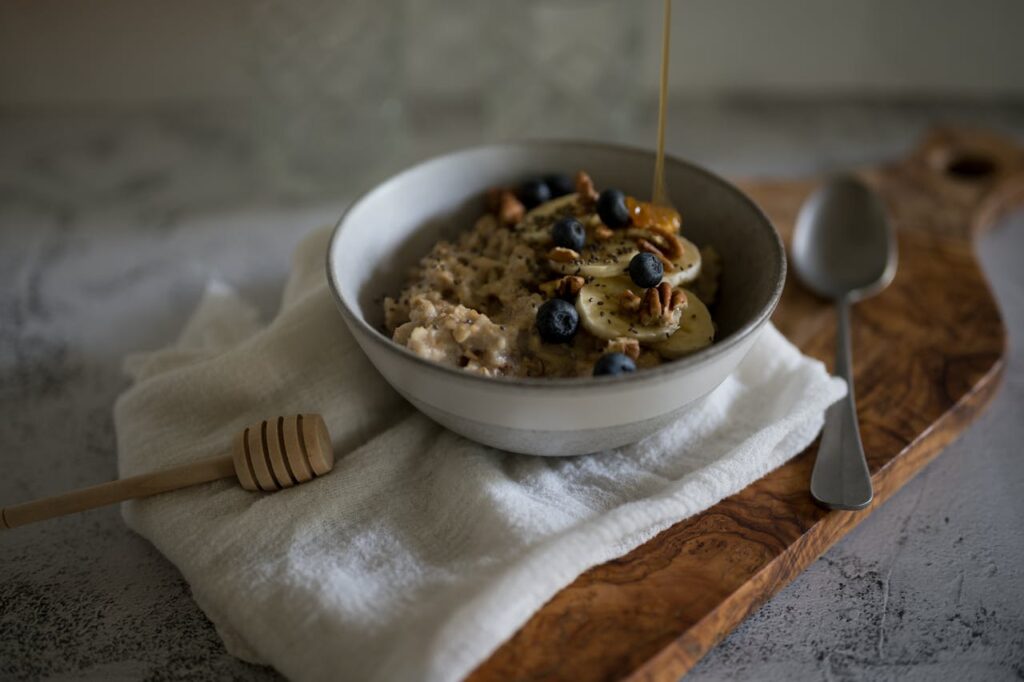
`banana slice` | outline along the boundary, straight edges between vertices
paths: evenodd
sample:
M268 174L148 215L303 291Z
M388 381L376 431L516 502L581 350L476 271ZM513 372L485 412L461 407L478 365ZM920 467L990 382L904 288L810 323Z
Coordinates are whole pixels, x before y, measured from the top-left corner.
M549 261L549 265L555 270L563 274L599 278L608 278L622 275L628 268L630 261L638 252L634 241L623 236L617 236L603 241L590 241L581 251L579 259L565 262Z
M651 345L665 358L674 359L690 354L711 344L714 338L715 330L709 311L702 301L692 291L686 290L688 304L682 314L681 322L678 329L668 339Z
M702 260L699 248L690 241L678 235L679 240L683 246L683 253L679 258L672 261L675 268L672 272L666 272L663 279L669 282L674 288L695 281L701 272Z
M621 337L635 338L642 343L649 343L670 338L679 327L681 318L685 311L677 308L669 322L655 325L642 325L637 318L636 313L623 309L621 296L627 289L639 296L643 296L644 290L635 284L627 277L598 278L583 286L578 295L576 305L582 323L585 329L595 336L609 340Z
M537 206L525 214L523 218L515 227L516 233L526 242L536 244L543 244L551 241L551 226L562 218L570 216L580 216L583 212L576 193L572 193L551 200Z

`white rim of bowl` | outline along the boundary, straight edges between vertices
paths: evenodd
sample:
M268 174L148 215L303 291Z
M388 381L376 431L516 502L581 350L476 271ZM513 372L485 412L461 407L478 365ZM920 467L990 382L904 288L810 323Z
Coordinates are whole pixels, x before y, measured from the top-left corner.
M426 165L446 159L493 149L531 147L595 148L633 155L650 156L653 152L638 147L582 140L566 140L526 139L466 147L429 157L390 176L357 196L343 213L332 231L326 254L326 276L335 302L347 323L364 329L372 341L386 350L445 376L486 383L493 386L513 386L532 389L577 389L592 386L619 385L669 379L674 375L694 366L704 364L739 344L766 323L777 306L784 288L787 270L787 260L782 240L771 221L754 201L730 182L707 169L669 154L665 155L666 163L683 167L720 186L750 208L773 238L771 242L775 250L772 260L779 264L769 299L754 317L734 332L689 356L663 363L655 367L618 375L574 377L488 377L427 360L391 340L348 306L341 294L334 273L333 261L335 244L350 213L377 191Z

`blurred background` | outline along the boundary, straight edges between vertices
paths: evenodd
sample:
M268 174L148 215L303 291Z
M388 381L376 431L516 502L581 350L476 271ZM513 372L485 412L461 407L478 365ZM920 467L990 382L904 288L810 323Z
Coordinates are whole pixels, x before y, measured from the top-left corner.
M301 196L339 191L443 148L515 136L576 136L653 145L662 4L656 0L527 0L516 3L472 0L224 0L217 2L6 0L0 3L0 106L4 112L122 114L159 110L170 117L207 115L251 155L251 167L275 191ZM796 116L803 134L814 135L821 120L867 138L861 154L868 159L879 143L860 124L874 110L898 119L900 110L930 106L934 118L971 118L1013 124L1024 109L1024 43L1016 34L1024 22L1024 4L1016 0L773 0L677 0L673 19L670 148L727 170L747 168L744 140ZM849 102L862 106L850 120Z

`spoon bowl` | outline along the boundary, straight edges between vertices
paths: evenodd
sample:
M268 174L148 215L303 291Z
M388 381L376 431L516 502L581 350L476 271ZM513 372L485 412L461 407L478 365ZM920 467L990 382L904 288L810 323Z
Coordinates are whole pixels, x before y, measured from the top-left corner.
M847 297L852 301L860 300L879 292L891 282L896 272L896 240L879 197L862 182L851 176L840 176L829 182L813 195L802 207L794 231L792 245L792 262L797 275L804 285L820 296L832 299Z

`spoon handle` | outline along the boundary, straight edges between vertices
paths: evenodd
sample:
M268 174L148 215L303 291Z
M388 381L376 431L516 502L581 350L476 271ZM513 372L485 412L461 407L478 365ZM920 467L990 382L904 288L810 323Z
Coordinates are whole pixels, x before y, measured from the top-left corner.
M850 301L848 297L837 299L837 313L838 321L835 372L847 381L848 389L846 397L832 405L826 412L822 435L811 479L811 494L819 503L832 509L859 510L867 506L873 498L872 484L859 432L855 403L850 334Z

